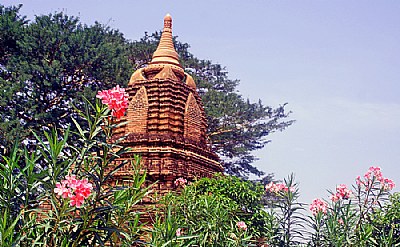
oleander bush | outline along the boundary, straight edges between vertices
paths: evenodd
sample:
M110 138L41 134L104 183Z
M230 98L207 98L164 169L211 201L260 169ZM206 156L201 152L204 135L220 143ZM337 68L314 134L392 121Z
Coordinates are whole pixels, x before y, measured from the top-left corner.
M384 177L380 167L372 167L362 176L356 177L354 185L339 184L330 194L329 198L317 198L308 205L299 201L299 188L292 174L282 181L274 181L265 185L260 182L248 181L237 177L218 174L214 177L190 181L182 177L175 181L175 189L158 201L154 221L146 224L141 223L141 213L137 206L150 191L152 186L145 186L146 175L140 167L140 159L137 155L130 161L134 171L128 185L110 183L114 175L125 163L110 167L128 149L118 145L119 140L110 140L117 125L126 124L115 120L123 116L127 107L127 95L122 87L98 92L96 104L87 101L84 111L76 110L76 116L86 120L87 129L82 127L73 119L77 132L72 133L68 128L60 133L56 129L44 131L44 135L36 135L36 150L19 149L18 139L11 153L0 158L0 246L48 246L52 247L93 246L323 246L400 246L400 193L391 193L395 185L391 179Z
M78 133L70 133L67 128L60 139L56 129L49 132L44 131L44 139L37 136L37 150L29 151L15 148L9 157L3 157L1 162L0 181L1 190L0 197L0 212L3 218L0 230L1 246L49 246L53 247L68 246L114 246L117 242L119 246L131 246L135 243L140 243L142 227L140 223L140 213L135 206L148 194L150 187L144 187L146 175L140 172L140 161L139 157L132 158L131 162L134 172L128 186L110 183L114 173L127 163L111 166L127 149L111 141L112 131L116 126L115 121L127 107L127 95L124 90L117 87L113 89L100 92L98 96L104 104L97 100L95 105L87 102L85 111L76 110L77 115L86 120L89 128L84 130L75 120ZM70 134L77 135L76 141L80 144L68 142Z
M161 241L174 241L176 246L187 246L185 241L174 240L177 236L181 237L186 236L191 238L190 243L195 246L255 246L257 241L263 241L261 237L272 236L275 232L277 225L272 215L265 211L262 202L265 192L262 184L248 181L243 181L236 177L228 176L224 176L219 174L214 178L204 178L189 184L188 185L186 179L181 178L175 181L177 191L169 194L162 199L160 203L163 207L159 207L159 216L168 215L165 220L156 224L156 230L161 229L165 229L171 226L171 234L162 236L153 234L152 239L153 242L159 241L159 237L166 237Z
M310 217L310 224L313 229L310 242L310 246L400 246L398 236L396 240L396 216L394 218L389 212L395 212L393 207L398 199L398 194L391 195L390 191L394 188L395 184L391 179L383 177L382 170L378 167L370 167L363 177L358 176L351 191L344 183L337 186L335 191L331 193L330 200L315 199L309 208L314 215ZM391 198L389 203L387 203L389 198Z

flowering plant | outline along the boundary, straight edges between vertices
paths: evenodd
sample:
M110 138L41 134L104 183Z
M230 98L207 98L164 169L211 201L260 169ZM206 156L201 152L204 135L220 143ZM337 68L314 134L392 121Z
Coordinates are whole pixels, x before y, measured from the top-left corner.
M355 186L353 186L354 192L349 189L346 185L342 184L337 186L335 192L331 192L330 203L319 199L314 200L310 207L313 214L310 223L314 230L310 241L316 246L321 246L333 244L336 246L351 246L357 243L361 246L367 246L376 242L375 237L371 234L376 226L373 221L374 215L382 208L383 204L387 199L389 191L395 187L394 182L390 179L383 177L380 167L370 167L363 177L357 176Z
M276 230L277 234L269 239L268 243L272 246L278 245L289 246L293 246L298 245L302 237L304 229L304 218L302 214L303 209L303 204L298 202L299 194L298 185L295 181L295 176L292 174L279 183L270 183L265 186L266 193L272 195L271 201L268 205L274 214L279 225Z
M290 189L290 192L294 192L295 190L295 189L292 185L289 189L285 183L277 183L271 182L265 186L265 188L266 192L270 192L272 193L279 194L279 192L288 192Z
M71 144L69 128L61 135L55 130L44 133L45 138L37 137L38 149L31 152L15 148L8 157L3 157L0 163L0 181L1 185L0 206L3 222L0 226L1 246L47 246L51 247L98 246L111 245L128 246L144 244L139 238L144 235L135 206L149 193L149 187L144 186L146 176L140 172L140 159L136 156L132 161L132 177L129 181L130 187L111 183L114 174L122 167L130 164L122 163L117 166L111 166L127 151L110 140L115 126L109 115L111 109L111 117L120 118L124 115L128 105L125 90L118 87L100 92L97 96L104 103L93 105L87 102L85 111L77 111L78 115L87 121L88 130L83 129L75 120L77 130ZM252 246L255 240L259 246L295 246L307 240L309 246L398 246L400 242L400 194L390 194L396 185L392 179L384 177L381 168L372 166L363 176L358 176L352 189L340 183L331 194L329 199L314 199L309 208L311 212L308 222L313 230L309 239L303 227L305 219L301 213L305 205L296 201L299 195L293 174L281 183L270 182L265 186L228 176L222 176L217 179L202 179L188 185L185 178L177 178L174 185L180 188L178 194L168 194L162 202L149 241L152 246L188 246L192 245L207 246ZM16 206L19 211L16 215L12 213Z
M120 118L125 115L126 110L128 107L128 94L126 93L124 88L120 88L118 84L117 86L111 89L107 90L100 91L96 96L97 98L101 99L103 104L107 105L108 107L112 112L112 116L117 117L115 118Z
M315 198L310 206L310 210L314 216L320 213L325 214L327 213L328 204L324 201L322 200L317 198L316 200Z
M159 203L163 206L158 207L157 215L165 221L159 221L155 224L151 241L152 246L161 246L166 243L173 243L173 246L213 246L217 247L236 246L251 246L259 236L265 236L265 232L257 232L261 229L268 232L267 225L263 222L269 215L263 209L261 202L264 193L262 184L256 185L248 181L242 181L236 177L216 175L214 178L203 178L178 189L174 192L167 194ZM181 186L181 184L186 184L186 178L179 178L175 181L177 186ZM259 239L259 243L265 242ZM252 219L256 219L253 224Z
M54 188L54 193L55 193L63 198L69 198L70 200L70 206L73 207L71 206L81 207L83 204L85 199L86 199L90 196L92 188L93 187L91 183L89 183L87 179L81 179L83 180L76 179L76 175L70 175L72 176L68 176L64 177L67 179L61 181L61 184L60 182L56 183L56 188Z
M247 231L245 230L247 230L247 226L245 222L241 221L238 221L236 224L236 226L241 230Z
M187 182L187 180L181 177L181 178L176 179L174 182L174 183L176 187L180 187L180 186L184 188L186 186Z
M25 168L19 176L25 180L27 190L39 188L37 197L26 197L23 212L16 216L20 225L14 225L18 238L18 246L46 246L51 247L100 246L109 245L130 246L139 240L142 229L139 219L140 213L134 208L149 192L149 187L144 185L145 177L140 168L140 160L137 155L129 162L116 162L118 158L126 152L126 148L122 147L111 141L112 130L117 126L110 119L109 113L118 118L124 114L127 106L127 96L122 88L117 87L108 91L103 91L97 95L108 105L98 103L94 105L86 101L84 112L76 109L79 116L87 122L88 129L85 129L74 120L77 131L72 139L68 128L61 137L56 130L44 133L45 139L36 136L39 149L29 153L27 151L13 154L13 163L3 167L7 169L16 165L20 160L18 155L23 155ZM119 184L113 184L113 175L124 166L132 166L132 177L124 179L129 183L129 187ZM37 208L37 200L41 206ZM36 166L40 161L41 167ZM16 246L14 243L8 246Z

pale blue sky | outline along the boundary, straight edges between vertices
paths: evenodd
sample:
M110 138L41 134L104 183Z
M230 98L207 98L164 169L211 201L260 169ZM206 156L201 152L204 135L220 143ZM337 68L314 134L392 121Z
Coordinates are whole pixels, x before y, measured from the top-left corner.
M162 29L162 21L165 14L170 13L173 18L173 32L182 41L190 44L192 53L199 58L208 59L226 66L231 78L241 80L240 91L243 95L255 101L260 98L266 105L277 105L288 102L287 109L293 111L292 118L298 121L286 131L271 136L272 141L264 150L257 152L260 158L256 165L262 170L275 173L278 180L293 172L297 175L304 203L316 197L327 197L326 189L333 190L336 184L345 183L350 185L357 175L363 175L370 165L381 165L384 175L393 179L400 185L400 1L226 1L151 1L39 0L25 2L21 12L31 19L36 15L60 11L80 17L82 22L90 24L97 20L123 32L127 38L135 40L143 36L145 31L151 32ZM22 2L6 0L2 3L8 5Z

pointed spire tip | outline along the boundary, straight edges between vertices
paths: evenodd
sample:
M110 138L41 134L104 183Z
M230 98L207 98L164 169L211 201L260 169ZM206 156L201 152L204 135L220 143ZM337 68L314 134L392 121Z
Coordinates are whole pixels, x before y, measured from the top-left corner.
M170 14L168 12L164 18L164 31L166 31L166 29L172 29L172 18Z
M175 65L179 67L181 67L178 54L175 49L174 46L172 34L172 18L168 13L164 18L164 27L160 40L159 44L156 50L153 55L153 57L150 63L151 64L170 64Z

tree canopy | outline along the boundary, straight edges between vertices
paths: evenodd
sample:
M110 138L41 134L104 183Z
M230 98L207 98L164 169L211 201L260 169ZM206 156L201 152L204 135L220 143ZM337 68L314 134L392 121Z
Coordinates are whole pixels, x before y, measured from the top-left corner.
M150 61L160 38L160 32L147 35L136 41L129 41L118 31L96 22L92 25L82 24L78 18L59 13L37 16L33 21L29 21L19 13L21 6L6 7L0 4L0 146L9 151L17 136L27 144L32 138L32 131L41 132L40 128L64 128L70 125L72 116L76 114L72 104L79 108L82 97L93 98L97 91L117 85L126 86L133 71L144 66ZM194 77L199 92L202 98L208 120L208 132L214 151L220 155L226 173L246 177L250 174L263 175L261 171L252 164L256 159L252 151L263 148L269 141L268 137L273 132L283 130L292 124L293 120L288 119L288 112L284 110L286 104L276 107L265 106L261 101L253 102L242 97L237 90L238 80L229 79L227 70L221 65L195 57L189 50L189 44L181 42L175 36L174 41L184 69Z

